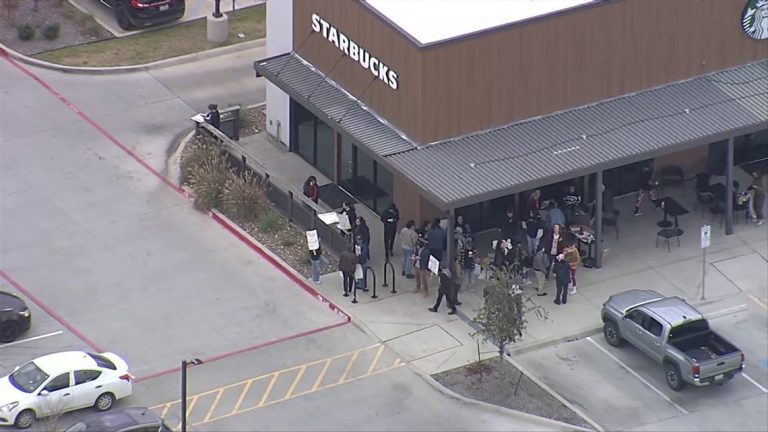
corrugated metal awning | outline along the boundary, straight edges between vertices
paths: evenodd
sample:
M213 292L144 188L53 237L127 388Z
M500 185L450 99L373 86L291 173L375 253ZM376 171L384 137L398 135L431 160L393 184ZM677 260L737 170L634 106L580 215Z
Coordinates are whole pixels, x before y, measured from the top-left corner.
M289 54L255 63L255 69L294 97L300 95L299 101L315 111L321 111L329 118L423 191L435 204L445 209L463 206L649 158L654 156L768 128L768 61L761 61L568 110L418 147L412 143L295 55ZM339 124L336 119L349 108L349 102L356 105ZM319 85L310 98L306 96ZM353 110L358 115L350 120Z

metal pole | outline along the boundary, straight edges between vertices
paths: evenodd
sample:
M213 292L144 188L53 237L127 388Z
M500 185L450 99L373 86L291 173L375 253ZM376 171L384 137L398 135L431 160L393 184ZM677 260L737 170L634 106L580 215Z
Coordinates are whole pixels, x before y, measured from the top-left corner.
M603 205L603 196L602 192L603 176L603 171L601 170L595 174L595 183L594 187L595 199L595 241L595 268L601 268L602 264L603 247L602 246L603 237L602 232L603 213L602 209Z
M446 257L444 263L441 263L441 265L445 263L445 268L450 268L453 261L454 248L455 227L455 211L452 207L449 211L448 221L446 229L447 230L446 235L447 239L446 244Z
M703 255L702 276L702 283L701 300L705 300L705 284L706 262L706 248L702 248Z
M181 432L187 432L186 426L187 414L186 416L187 408L187 360L182 360L181 365Z
M727 148L726 177L726 192L725 196L726 222L726 235L730 235L733 234L733 204L732 206L733 195L732 191L733 185L734 146L734 140L732 136L728 141Z
M213 14L214 17L218 18L222 16L220 9L220 0L214 0L214 6L215 6Z

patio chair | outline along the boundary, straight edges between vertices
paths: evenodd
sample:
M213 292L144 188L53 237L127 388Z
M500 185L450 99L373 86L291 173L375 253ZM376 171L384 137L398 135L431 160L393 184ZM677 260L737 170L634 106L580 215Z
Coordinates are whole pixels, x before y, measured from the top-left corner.
M666 244L669 253L671 252L670 243L671 238L677 238L678 247L680 247L680 236L685 232L679 228L667 228L661 230L657 232L656 242L656 246L658 249L659 240L661 237Z
M714 199L714 194L710 190L709 182L710 182L710 173L698 173L696 176L696 200L694 210L700 205L701 205L703 215L705 211L710 205Z

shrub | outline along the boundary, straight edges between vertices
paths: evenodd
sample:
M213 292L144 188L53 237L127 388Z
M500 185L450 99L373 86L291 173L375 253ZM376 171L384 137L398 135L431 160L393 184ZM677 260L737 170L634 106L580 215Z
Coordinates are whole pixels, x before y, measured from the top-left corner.
M224 157L220 155L217 158L206 160L190 169L189 178L189 184L193 189L195 196L194 207L201 211L208 211L221 204L221 198L225 185L234 176L229 165Z
M19 39L26 41L33 39L35 34L35 30L30 23L26 23L20 26L19 26L17 30Z
M224 188L221 199L223 211L237 220L244 222L251 222L256 220L259 214L263 212L264 204L266 201L266 195L256 176L250 171L245 171L244 176L237 176L233 175L227 182Z
M180 172L181 176L180 181L181 185L189 184L191 172L198 166L208 161L216 160L221 157L221 147L213 140L201 138L197 138L189 143L183 152L181 157Z
M43 29L42 33L45 38L49 40L53 40L58 38L60 33L60 25L57 21L56 23L46 25Z
M259 230L265 233L273 233L278 231L283 228L283 222L281 216L271 209L267 209L260 218L259 223Z

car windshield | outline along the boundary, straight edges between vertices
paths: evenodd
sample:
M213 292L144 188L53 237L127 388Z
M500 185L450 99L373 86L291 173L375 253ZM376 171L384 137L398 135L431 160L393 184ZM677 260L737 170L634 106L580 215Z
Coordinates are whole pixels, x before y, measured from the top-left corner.
M49 376L44 372L33 362L29 362L17 370L9 376L9 380L12 385L23 392L32 393L46 381Z

